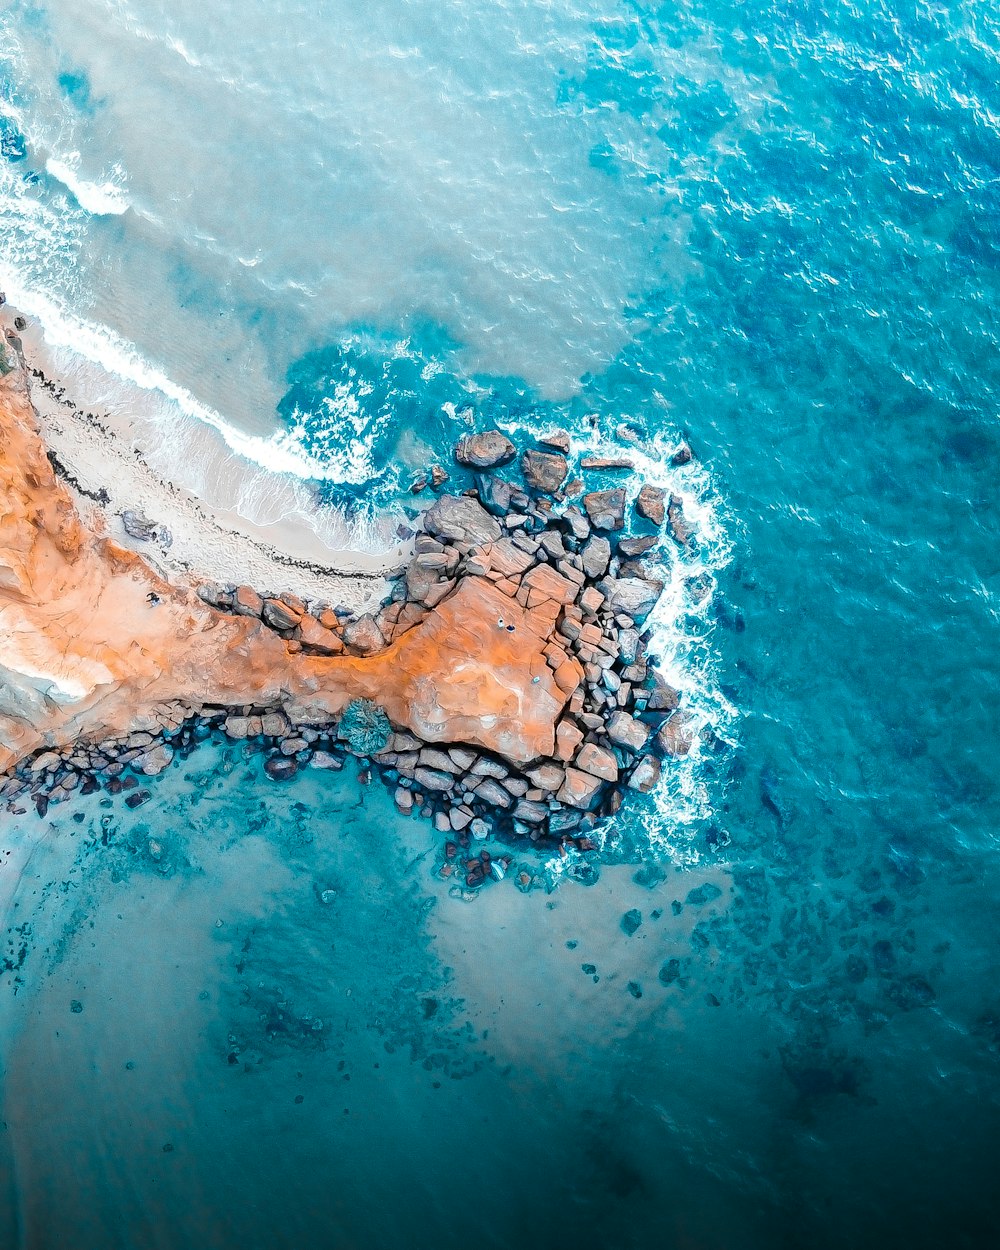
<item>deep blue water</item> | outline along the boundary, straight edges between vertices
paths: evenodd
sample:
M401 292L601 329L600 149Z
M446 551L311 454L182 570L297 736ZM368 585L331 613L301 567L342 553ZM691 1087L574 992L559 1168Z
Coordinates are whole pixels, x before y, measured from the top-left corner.
M4 977L7 1241L36 1247L256 1246L985 1247L997 1244L1000 1041L998 779L1000 529L996 500L1000 22L989 4L671 4L323 6L130 5L11 4L1 22L6 72L0 266L9 293L71 341L70 314L108 331L105 367L140 357L199 404L260 438L291 430L334 503L392 499L469 424L528 429L563 421L583 439L627 425L653 452L685 434L707 471L699 486L717 591L706 618L678 600L663 640L720 737L707 736L676 804L625 809L596 884L520 894L508 880L467 907L435 876L441 838L353 781L274 788L255 767L210 746L171 771L139 814L117 809L103 847L99 805L10 828L16 842L43 834L11 920L24 965ZM86 211L50 169L76 151ZM148 861L148 836L173 838L167 868ZM620 921L634 907L643 925L627 937Z

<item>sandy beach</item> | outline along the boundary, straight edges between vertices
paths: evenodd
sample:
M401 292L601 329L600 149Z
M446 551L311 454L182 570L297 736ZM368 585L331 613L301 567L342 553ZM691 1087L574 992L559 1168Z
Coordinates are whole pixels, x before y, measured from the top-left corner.
M387 592L387 579L405 567L410 555L406 542L391 542L389 524L380 534L359 536L369 550L350 548L351 527L345 518L304 508L309 485L288 475L266 474L218 443L211 430L183 430L191 446L179 447L176 438L169 442L144 419L96 405L86 407L73 392L73 381L57 375L38 326L31 321L19 335L32 382L31 396L54 467L68 485L86 522L144 556L162 575L250 585L265 593L290 591L310 600L363 612L382 600ZM127 511L137 512L169 531L170 543L135 539L127 533L121 516ZM164 475L163 463L171 463L194 480L216 486L214 499ZM17 310L7 305L0 309L0 330L12 329ZM261 494L265 510L261 521Z

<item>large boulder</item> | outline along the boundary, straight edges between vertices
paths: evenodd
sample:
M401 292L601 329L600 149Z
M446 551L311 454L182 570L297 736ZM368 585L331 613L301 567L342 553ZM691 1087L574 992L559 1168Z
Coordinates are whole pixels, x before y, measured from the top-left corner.
M635 505L638 514L658 527L663 525L665 515L665 490L649 485L644 485L639 492Z
M612 611L624 613L636 620L644 618L651 611L658 601L663 589L663 583L636 577L616 578L609 578L599 583L599 589L604 595Z
M617 781L619 772L616 758L612 752L593 743L586 743L579 751L574 761L574 765L579 769L589 774L610 782Z
M611 547L608 539L594 535L585 545L580 552L584 572L589 579L595 581L607 572L611 556Z
M457 497L443 494L424 515L423 521L426 532L455 542L467 542L474 547L499 540L503 532L497 520L486 511L478 501L468 496Z
M488 469L506 464L513 460L517 450L511 441L496 429L464 437L455 448L455 459L463 466L480 469Z
M623 529L626 500L626 493L622 487L603 491L591 492L583 496L583 504L591 523L595 528L607 530L618 530Z
M640 752L645 746L649 738L650 730L648 726L630 716L627 712L619 710L613 713L609 718L606 725L606 732L611 741L621 747L635 753Z
M662 726L657 735L657 743L664 754L671 757L682 757L688 755L697 736L696 723L693 716L683 711L675 711Z
M591 806L602 785L601 779L597 777L570 766L566 771L565 780L557 795L558 801L576 808L587 809Z
M655 787L661 776L661 763L655 756L645 755L638 761L627 782L629 788L642 793L648 793Z
M488 474L476 474L476 481L481 503L491 513L498 516L505 516L511 509L513 488L510 483L501 478Z
M307 614L302 617L298 628L302 645L322 654L329 655L340 654L344 649L344 644L340 636L332 630L326 628L313 616Z
M559 489L568 472L568 462L564 455L531 450L527 450L523 455L521 465L523 475L527 484L534 489L544 493L554 494Z
M261 616L267 625L276 630L290 630L299 624L303 614L290 607L282 601L277 599L264 599Z
M263 607L263 601L261 597L253 588L246 586L239 586L235 592L233 598L233 610L236 614L254 617L260 617Z
M384 648L386 641L373 615L367 614L343 626L343 641L352 653L363 656L374 654Z

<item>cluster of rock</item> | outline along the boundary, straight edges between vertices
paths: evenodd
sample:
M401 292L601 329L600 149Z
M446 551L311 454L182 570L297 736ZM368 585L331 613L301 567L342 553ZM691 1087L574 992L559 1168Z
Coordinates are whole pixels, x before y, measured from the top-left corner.
M527 627L542 641L552 683L564 700L550 755L525 765L462 743L429 743L398 729L362 763L391 787L400 811L421 811L452 839L448 859L495 828L535 840L552 837L588 850L595 821L619 809L625 789L648 792L658 783L664 758L685 755L693 743L693 720L650 662L644 622L663 592L654 559L663 527L681 547L693 541L680 498L646 484L633 505L638 532L629 532L628 497L623 487L581 493L568 480L568 438L557 431L520 455L520 481L511 481L495 472L518 457L512 442L496 430L465 438L455 450L456 461L474 473L475 486L460 495L441 494L421 518L410 565L380 610L360 616L286 594L262 595L250 587L203 585L198 595L218 611L257 618L283 638L289 652L328 657L373 655L390 647L468 579L482 579L512 603L509 620L498 614L496 630ZM352 753L334 721L292 724L281 707L192 707L179 704L160 710L156 724L113 741L42 752L24 761L0 787L11 811L28 799L41 811L75 793L128 791L125 802L136 807L149 796L140 783L217 731L265 753L265 771L278 781L306 766L340 769ZM484 853L467 862L466 882L470 887L502 874L504 863ZM691 458L683 447L676 462Z

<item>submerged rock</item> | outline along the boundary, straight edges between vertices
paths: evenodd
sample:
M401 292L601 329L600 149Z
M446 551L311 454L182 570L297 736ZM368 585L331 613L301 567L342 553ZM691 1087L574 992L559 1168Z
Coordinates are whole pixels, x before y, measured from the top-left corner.
M273 780L288 780L295 776L298 766L295 759L282 756L276 756L267 760L264 765L265 773Z
M642 914L637 908L632 908L622 916L621 927L626 936L630 937L634 935L642 925Z

